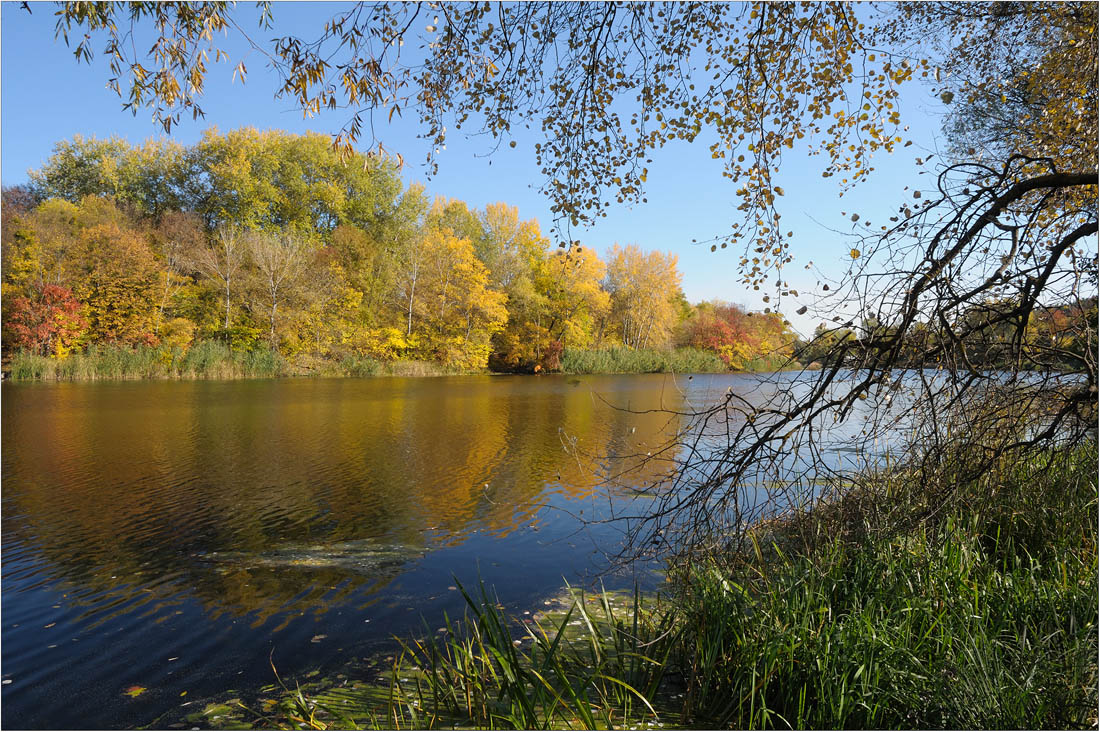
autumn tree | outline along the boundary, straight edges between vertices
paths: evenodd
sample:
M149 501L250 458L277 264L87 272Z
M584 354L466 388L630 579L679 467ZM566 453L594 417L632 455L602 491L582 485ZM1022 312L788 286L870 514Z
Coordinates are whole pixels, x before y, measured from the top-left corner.
M156 342L154 331L157 309L158 264L144 237L115 223L103 223L80 231L73 293L85 306L84 312L89 324L88 333L91 340L122 345L152 344Z
M228 331L230 327L232 289L245 263L249 253L245 235L232 226L222 226L215 233L209 245L198 246L191 251L189 257L190 266L218 284L224 294L224 320L223 329Z
M680 290L681 276L676 267L677 256L654 251L645 254L636 244L622 247L614 245L608 256L606 288L610 296L610 319L613 325L613 331L623 344L632 348L663 348L671 337L679 315L677 296Z
M491 366L504 370L556 369L558 364L549 351L551 341L547 308L549 303L547 293L538 289L539 275L549 256L550 241L544 237L536 220L521 221L516 207L502 203L487 205L483 217L485 232L477 256L488 269L492 288L502 292L507 296L508 323L494 338Z
M314 245L302 236L289 232L274 234L251 232L245 238L259 288L268 304L269 340L274 347L278 343L276 333L280 306L296 295L302 286L305 273L312 263L316 250Z
M161 264L157 311L154 334L158 336L167 311L173 299L190 281L189 275L191 263L189 258L205 244L201 220L196 215L177 211L169 211L164 213L159 224L153 232L153 238L155 250L159 256Z
M63 357L80 344L80 339L89 325L81 313L81 306L68 288L48 284L37 286L31 296L15 297L8 305L5 318L6 340L10 347L26 350L36 354Z
M398 253L395 277L394 297L399 306L403 316L403 327L406 339L412 337L415 317L425 309L423 280L429 252L429 246L426 233L408 238Z
M489 270L476 258L471 240L457 237L448 228L441 231L430 231L423 240L424 278L421 284L422 322L420 350L438 360L466 367L485 367L489 355L491 337L502 328L507 319L505 294L489 288Z
M536 280L536 290L543 294L546 304L544 314L540 314L537 326L545 328L551 339L564 346L583 348L593 344L597 334L597 325L609 310L610 298L601 284L607 268L591 248L575 246L566 251L560 249L541 262Z

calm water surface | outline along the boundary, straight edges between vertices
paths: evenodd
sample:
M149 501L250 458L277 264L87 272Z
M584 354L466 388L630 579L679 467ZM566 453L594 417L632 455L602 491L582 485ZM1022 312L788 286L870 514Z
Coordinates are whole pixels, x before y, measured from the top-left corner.
M666 414L645 411L703 402L731 387L750 390L756 382L749 376L482 377L2 385L2 726L9 728L123 727L179 718L212 696L274 682L269 658L289 682L315 668L330 671L389 647L392 637L439 625L443 613L462 614L454 579L473 586L480 576L510 609L533 607L568 583L583 584L607 566L604 553L619 548L616 528L585 521L605 514L610 500L598 489L599 477L623 465L592 456L646 452L680 425ZM625 482L644 485L661 471L660 464L626 475ZM654 582L652 574L604 578L608 586ZM134 684L149 690L133 699L123 692Z

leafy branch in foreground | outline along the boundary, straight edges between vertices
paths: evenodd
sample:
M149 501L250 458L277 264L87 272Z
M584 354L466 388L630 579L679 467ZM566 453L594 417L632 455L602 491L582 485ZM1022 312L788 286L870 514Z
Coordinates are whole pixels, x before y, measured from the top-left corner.
M851 274L851 286L833 295L834 311L848 306L863 314L862 322L842 322L854 335L834 340L828 353L829 366L787 389L777 381L748 396L730 393L716 405L702 408L663 453L677 465L655 506L634 523L636 547L671 539L681 549L736 540L741 529L758 518L813 504L821 496L821 481L842 479L845 468L830 458L841 445L871 461L885 458L931 472L954 462L976 477L1005 455L1020 456L1055 445L1075 445L1095 433L1097 424L1096 299L1082 294L1090 263L1082 244L1096 233L1096 171L1059 172L1048 161L1017 156L998 169L970 164L948 167L938 178L939 199L902 214L900 224L864 248L864 258ZM1059 339L1034 338L1035 321L1055 312L1067 313Z
M281 78L278 95L292 99L307 117L332 109L346 109L349 117L334 142L346 151L370 134L369 147L381 154L386 149L375 138L375 123L412 112L431 146L425 160L433 171L450 129L482 132L497 146L510 139L514 128L536 126L545 137L534 149L564 244L575 244L568 230L604 215L612 202L643 202L652 151L673 141L703 142L733 183L742 217L712 248L740 243L742 281L756 287L790 260L790 234L783 229L778 201L785 193L777 174L785 152L803 145L824 157L823 173L847 187L867 178L873 152L891 150L903 143L897 86L930 72L928 62L874 47L875 22L894 23L888 13L867 24L852 5L837 3L648 3L629 5L577 3L356 3L341 8L316 33L276 38L268 46L250 38L235 7L219 4L90 4L61 2L57 24L58 37L87 33L74 49L78 60L91 62L91 39L105 39L114 88L129 108L150 107L155 121L170 130L184 112L201 115L200 99L209 56L225 58L214 33L230 29L263 55ZM157 41L148 53L137 53L126 40L149 24ZM266 28L277 8L263 3L256 19Z

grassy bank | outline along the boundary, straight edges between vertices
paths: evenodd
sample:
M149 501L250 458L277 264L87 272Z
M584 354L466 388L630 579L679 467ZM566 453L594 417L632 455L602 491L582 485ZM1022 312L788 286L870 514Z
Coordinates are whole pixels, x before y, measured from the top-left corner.
M1006 461L977 478L963 479L948 470L932 476L905 470L882 471L812 512L759 528L748 550L685 566L678 577L681 643L674 658L687 686L687 714L703 726L819 728L1063 728L1095 725L1097 706L1097 449L1094 443L1069 451L1044 453L1022 462Z
M268 346L246 351L234 351L220 341L201 341L188 348L91 346L85 353L76 353L60 359L19 352L13 354L6 368L7 376L13 380L78 381L156 379L217 379L268 378L284 376L342 376L355 377L388 376L415 377L483 373L426 361L381 361L361 356L350 355L339 359L305 355L287 358ZM591 351L566 349L561 360L561 372L573 374L709 373L725 373L730 370L719 357L711 352L687 348L666 351L614 348ZM790 366L784 358L753 360L747 371L768 371Z
M1095 444L1005 464L965 483L941 475L953 488L945 499L936 480L904 471L887 472L816 510L758 527L747 548L672 567L668 596L573 595L555 608L511 619L485 588L469 592L464 620L406 643L386 673L369 680L290 687L258 713L247 703L234 707L237 721L267 727L655 728L1064 728L1095 727L1097 719L1097 453ZM934 501L940 510L917 521L901 519Z
M415 361L382 362L367 358L350 356L339 360L308 357L286 358L273 349L266 347L245 351L235 351L219 341L200 341L188 349L141 346L134 348L92 345L86 352L73 354L61 359L22 353L13 354L7 368L7 376L14 381L76 381L166 379L221 379L270 378L288 376L347 376L354 377L377 376L431 376L468 373L431 362Z
M579 374L686 373L722 373L730 370L716 354L696 349L684 348L668 351L620 348L595 350L564 349L561 359L561 370L566 373Z
M287 361L273 349L234 351L221 342L206 341L198 343L186 350L175 348L90 346L86 352L73 354L61 359L22 353L13 354L8 367L8 376L13 380L82 381L144 379L226 379L276 377L288 374Z

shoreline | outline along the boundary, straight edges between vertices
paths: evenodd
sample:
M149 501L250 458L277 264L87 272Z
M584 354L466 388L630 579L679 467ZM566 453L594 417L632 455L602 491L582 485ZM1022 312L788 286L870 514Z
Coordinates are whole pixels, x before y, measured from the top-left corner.
M435 362L415 360L377 361L353 356L341 360L313 357L288 359L273 351L236 352L219 346L203 346L207 352L192 358L192 351L105 349L58 358L23 354L10 355L0 370L0 379L6 383L64 383L114 381L179 381L267 379L278 378L416 378L450 376L495 375L539 376L545 374L574 376L589 375L698 374L750 374L813 370L814 364L803 366L800 362L768 363L771 368L733 370L713 368L713 363L699 360L694 352L685 355L678 351L575 351L579 359L604 359L598 364L582 362L582 367L532 371L523 369L498 371L487 368L471 369L444 366Z

